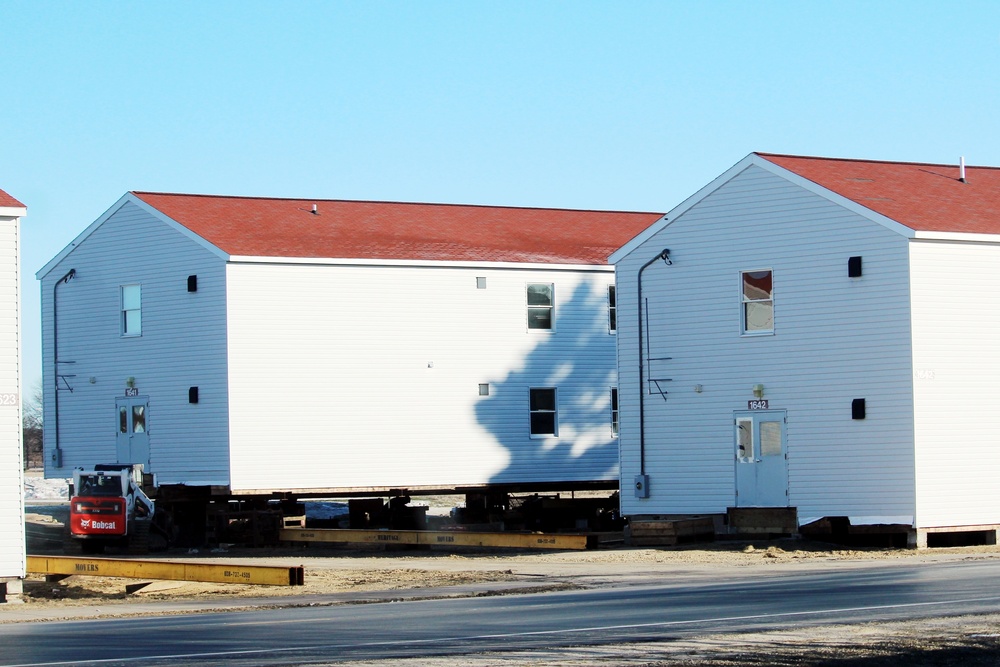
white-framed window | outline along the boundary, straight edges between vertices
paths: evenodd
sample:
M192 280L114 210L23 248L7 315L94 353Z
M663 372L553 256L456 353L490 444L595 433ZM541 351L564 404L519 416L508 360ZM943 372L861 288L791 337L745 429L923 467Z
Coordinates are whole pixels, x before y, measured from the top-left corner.
M741 272L741 330L743 335L771 334L774 330L774 307L773 274L771 269L758 270Z
M121 320L121 336L138 336L142 334L141 301L141 287L139 284L121 285L120 292Z
M617 326L616 299L616 286L611 284L608 288L608 304L609 326L609 333L616 334Z
M527 317L528 328L534 330L554 330L554 285L550 283L529 283L526 289Z
M528 283L527 295L528 311L528 329L551 330L555 328L555 286L551 283Z
M529 388L530 436L535 437L558 436L557 392L555 388Z
M611 432L613 437L616 438L619 436L619 416L618 393L618 388L613 386L610 390L611 396Z

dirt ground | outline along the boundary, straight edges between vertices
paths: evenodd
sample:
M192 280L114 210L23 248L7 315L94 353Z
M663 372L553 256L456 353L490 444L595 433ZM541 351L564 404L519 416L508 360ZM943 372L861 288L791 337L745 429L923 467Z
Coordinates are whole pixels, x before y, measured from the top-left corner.
M59 582L47 582L41 575L30 575L24 584L24 605L0 605L0 623L41 617L45 619L148 614L151 604L164 613L290 605L355 603L418 597L513 594L529 592L715 578L753 571L768 576L819 569L870 566L903 561L918 562L1000 558L1000 547L988 546L915 551L898 549L846 549L798 540L765 542L719 542L671 548L629 548L619 545L581 552L467 549L461 552L340 548L323 545L199 552L176 551L163 554L162 559L304 566L305 586L289 587L163 582L134 594L124 589L132 580L75 576ZM1000 664L1000 615L933 619L916 622L817 627L801 631L716 635L603 647L582 646L554 651L513 652L449 658L394 661L402 667L439 667L503 665L545 665L553 667L579 667L585 665L824 665L870 667L885 665L958 665L969 667ZM28 521L43 525L53 519L34 515ZM357 667L376 663L356 662Z

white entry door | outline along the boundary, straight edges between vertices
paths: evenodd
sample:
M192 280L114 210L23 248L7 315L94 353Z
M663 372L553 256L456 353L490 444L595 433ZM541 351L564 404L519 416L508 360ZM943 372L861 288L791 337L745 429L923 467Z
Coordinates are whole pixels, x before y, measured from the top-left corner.
M785 411L762 410L735 412L736 507L788 507L788 486Z
M117 408L117 435L116 450L118 463L140 463L149 468L149 449L148 396L137 396L135 397L121 397L116 400Z

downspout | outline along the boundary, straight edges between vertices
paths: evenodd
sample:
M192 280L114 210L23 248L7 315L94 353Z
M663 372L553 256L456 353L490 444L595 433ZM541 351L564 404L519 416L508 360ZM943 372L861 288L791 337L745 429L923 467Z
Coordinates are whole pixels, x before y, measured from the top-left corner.
M62 453L59 443L59 387L60 375L59 370L57 326L58 321L57 312L57 289L59 285L67 283L75 277L76 270L72 269L54 284L53 291L53 361L55 386L53 419L54 423L54 449L52 455L52 460L56 468L62 468Z
M640 269L638 273L637 289L638 337L639 381L640 392L639 397L639 433L640 455L640 475L645 475L645 432L644 399L646 392L644 374L643 341L643 310L642 287L642 277L644 270L658 260L662 260L668 265L672 264L669 255L669 249L663 249L659 254L644 264Z

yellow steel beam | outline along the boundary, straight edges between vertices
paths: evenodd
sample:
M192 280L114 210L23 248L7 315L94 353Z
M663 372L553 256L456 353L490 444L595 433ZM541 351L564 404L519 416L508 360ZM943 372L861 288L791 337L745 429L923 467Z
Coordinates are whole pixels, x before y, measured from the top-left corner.
M280 540L291 542L362 543L371 544L428 545L478 547L582 550L590 547L588 536L581 534L499 533L454 531L362 530L285 528L280 531Z
M284 586L303 585L304 573L302 566L290 567L227 564L194 563L179 561L167 561L99 558L80 558L61 556L29 556L27 558L27 572L50 575L76 575L168 580Z

